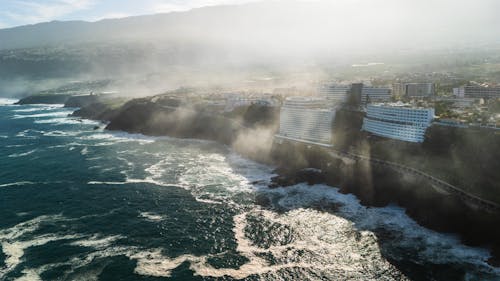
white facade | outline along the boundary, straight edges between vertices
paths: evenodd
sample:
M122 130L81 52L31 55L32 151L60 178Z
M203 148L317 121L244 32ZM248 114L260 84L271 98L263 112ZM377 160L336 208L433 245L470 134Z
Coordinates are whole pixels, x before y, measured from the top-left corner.
M303 98L294 97L296 98L288 98L284 103L281 109L280 116L280 128L278 137L286 138L301 141L325 144L330 144L332 140L332 123L334 119L335 113L333 109L325 108L325 99Z
M392 98L392 90L389 88L367 87L364 86L362 90L361 97L361 104L365 104L373 102L390 102Z
M346 101L349 93L350 91L350 86L338 85L333 85L327 84L319 87L318 92L320 97L328 100L329 101L336 103L342 103Z
M464 87L461 87L457 88L453 88L453 95L458 98L464 98L465 94L465 90Z
M367 114L364 120L362 129L373 134L384 137L411 142L423 142L426 129L430 126L434 116L434 108L417 108L402 104L378 104L376 105L367 105Z

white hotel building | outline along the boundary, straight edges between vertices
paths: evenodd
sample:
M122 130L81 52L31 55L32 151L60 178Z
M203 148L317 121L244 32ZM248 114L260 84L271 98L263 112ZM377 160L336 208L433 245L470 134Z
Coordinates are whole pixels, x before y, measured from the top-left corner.
M334 119L335 113L334 109L328 108L325 104L325 99L304 97L295 97L286 99L281 109L280 116L280 125L279 134L275 136L279 139L285 139L302 142L326 146L331 146L332 138L332 123Z
M410 142L423 142L426 129L430 126L435 114L433 108L417 108L406 104L398 103L392 104L373 104L367 106L367 113L363 123L363 130L379 136Z

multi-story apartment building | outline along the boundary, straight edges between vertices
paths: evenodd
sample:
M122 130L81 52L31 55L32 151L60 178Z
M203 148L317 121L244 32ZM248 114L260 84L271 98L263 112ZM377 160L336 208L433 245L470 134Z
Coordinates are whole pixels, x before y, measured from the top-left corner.
M411 98L417 98L430 97L435 94L435 87L434 83L396 83L392 85L396 96Z
M319 96L329 101L329 102L338 103L342 103L346 102L349 94L351 90L351 86L340 85L330 84L324 84L326 85L321 85L318 90Z
M332 141L332 125L335 114L333 108L327 108L325 99L317 98L295 97L293 98L287 98L282 106L280 114L280 125L279 134L275 137L299 141L308 142L325 145L330 145Z
M394 104L373 104L367 106L367 113L363 123L362 129L375 135L410 142L423 142L426 129L430 126L434 116L434 108L417 108L406 104L398 103Z
M465 96L465 91L464 87L460 87L458 88L453 88L453 96L457 97L458 98L464 98Z
M463 89L465 97L474 98L488 98L486 99L493 98L500 98L500 87L492 87L472 86L464 86Z
M392 89L388 88L371 87L363 85L363 83L354 83L347 86L343 85L327 84L320 86L318 92L320 97L324 98L332 104L347 103L351 105L357 105L361 104L364 105L370 102L387 102L391 101L392 97Z
M390 102L392 98L392 91L390 88L372 87L366 87L366 86L362 88L361 97L361 104L365 105L369 103L371 103Z

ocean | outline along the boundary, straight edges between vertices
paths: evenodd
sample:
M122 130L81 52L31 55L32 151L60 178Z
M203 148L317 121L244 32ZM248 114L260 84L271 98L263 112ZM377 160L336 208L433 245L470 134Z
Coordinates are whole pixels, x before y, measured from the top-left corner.
M379 208L362 206L354 195L339 193L338 189L329 186L300 184L285 188L269 189L267 185L273 175L273 168L246 159L223 145L208 141L145 136L105 131L101 123L67 116L75 110L57 105L12 105L12 100L0 99L0 280L500 280L500 271L485 263L490 255L489 249L464 246L456 235L438 233L420 226L405 214L405 210L395 205Z

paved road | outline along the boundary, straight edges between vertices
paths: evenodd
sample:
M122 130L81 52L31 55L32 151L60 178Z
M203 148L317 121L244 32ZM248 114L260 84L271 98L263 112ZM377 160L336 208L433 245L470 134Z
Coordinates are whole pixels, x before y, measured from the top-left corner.
M393 162L383 160L343 151L332 149L339 155L355 160L368 161L375 164L389 167L399 172L408 173L422 177L428 180L449 192L455 194L463 200L472 203L481 208L491 211L500 211L500 205L467 192L458 187L457 187L435 177L420 170Z

